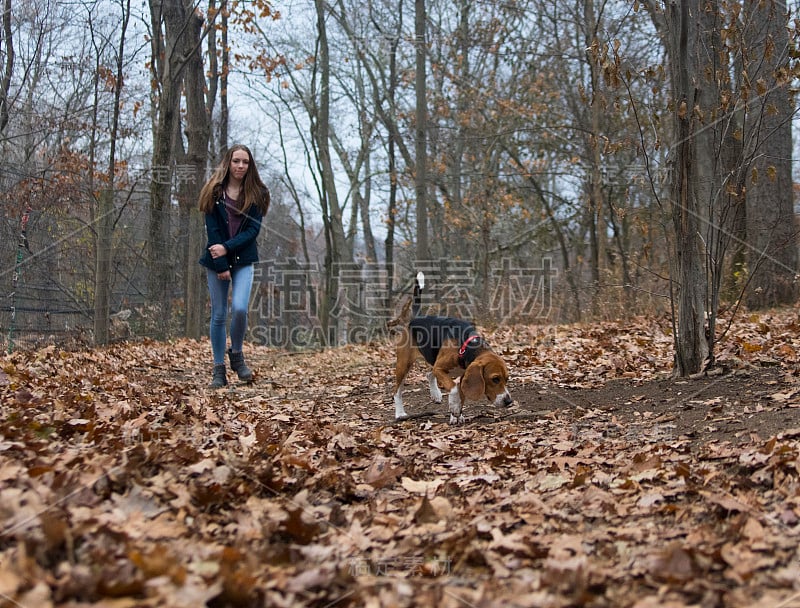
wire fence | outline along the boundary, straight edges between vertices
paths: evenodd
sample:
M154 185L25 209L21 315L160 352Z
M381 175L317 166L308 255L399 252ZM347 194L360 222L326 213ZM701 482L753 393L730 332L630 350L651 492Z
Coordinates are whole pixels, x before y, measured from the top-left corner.
M424 295L424 305L432 312L475 319L541 321L549 317L559 273L547 257L532 265L523 266L511 259L494 264L488 277L480 277L473 262L445 259L416 262L414 269L396 265L390 274L401 279L390 289L388 268L383 262L341 264L332 269L337 281L332 290L324 265L300 260L273 229L262 231L259 247L262 261L257 263L249 313L249 340L261 344L293 349L369 342L386 336L388 323L395 316L399 299L410 292L410 277L421 269L427 274L429 288ZM94 244L90 218L74 217L52 209L48 211L26 210L15 219L9 213L0 227L0 294L0 344L4 350L37 348L49 344L84 346L93 344L95 275ZM183 241L177 209L170 210L174 254L166 257L172 263L169 319L165 325L162 310L148 298L146 249L148 201L140 199L122 211L114 235L110 337L112 341L159 337L175 337L183 334L185 275L196 261L181 254ZM160 334L166 324L169 336ZM210 312L206 304L206 321Z

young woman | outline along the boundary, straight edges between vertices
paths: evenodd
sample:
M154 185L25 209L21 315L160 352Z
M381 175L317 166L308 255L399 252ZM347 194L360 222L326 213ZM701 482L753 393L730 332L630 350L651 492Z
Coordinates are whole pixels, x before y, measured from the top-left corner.
M247 315L253 279L253 264L258 261L257 240L263 217L267 212L270 201L269 191L260 178L251 152L245 145L237 144L228 149L219 165L200 191L199 210L204 213L207 236L207 247L199 262L206 268L211 305L210 335L214 365L211 388L220 388L227 384L225 361L227 341L227 319L229 286L231 292L230 347L227 351L231 369L236 372L240 380L250 382L253 378L252 370L245 364L242 348L247 325Z

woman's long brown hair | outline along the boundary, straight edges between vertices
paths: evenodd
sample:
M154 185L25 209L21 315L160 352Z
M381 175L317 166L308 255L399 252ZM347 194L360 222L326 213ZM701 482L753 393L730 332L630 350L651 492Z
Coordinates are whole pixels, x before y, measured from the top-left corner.
M219 164L201 190L199 197L199 210L204 213L210 213L214 208L216 202L222 194L223 190L228 183L231 160L234 152L242 150L248 154L249 162L248 169L243 181L242 189L244 194L244 202L240 213L245 214L254 204L263 216L267 212L270 202L269 190L260 178L253 156L249 148L242 144L235 144L227 150Z

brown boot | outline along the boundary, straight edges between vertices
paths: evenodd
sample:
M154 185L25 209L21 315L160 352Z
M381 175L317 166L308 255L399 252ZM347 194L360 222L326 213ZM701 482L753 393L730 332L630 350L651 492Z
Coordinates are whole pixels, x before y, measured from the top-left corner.
M251 383L253 379L253 371L246 365L242 352L234 352L229 349L228 352L231 369L236 372L240 381Z

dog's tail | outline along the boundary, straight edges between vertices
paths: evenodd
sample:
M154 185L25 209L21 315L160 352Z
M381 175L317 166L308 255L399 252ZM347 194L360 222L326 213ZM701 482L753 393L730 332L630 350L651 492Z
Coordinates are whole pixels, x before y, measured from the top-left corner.
M423 272L419 271L416 276L413 292L412 305L412 313L414 317L419 316L421 305L421 296L425 283L425 276Z
M412 297L406 300L399 315L395 318L387 322L387 327L391 330L398 326L407 325L411 318L418 316L421 308L421 294L424 287L425 278L423 273L419 272L416 277L412 295Z

